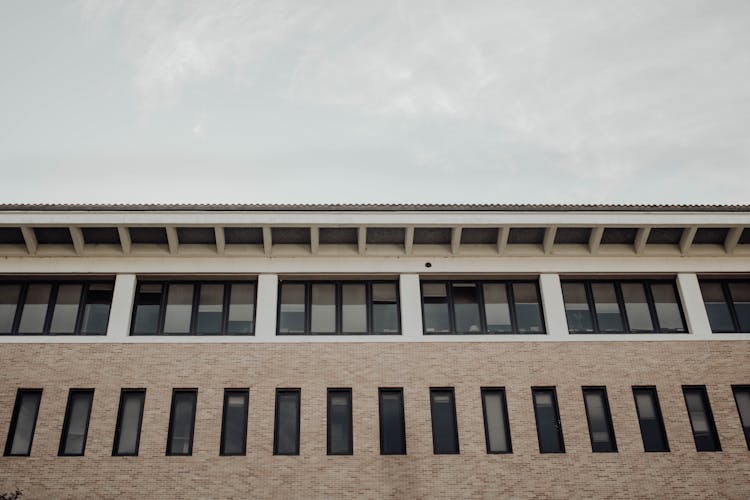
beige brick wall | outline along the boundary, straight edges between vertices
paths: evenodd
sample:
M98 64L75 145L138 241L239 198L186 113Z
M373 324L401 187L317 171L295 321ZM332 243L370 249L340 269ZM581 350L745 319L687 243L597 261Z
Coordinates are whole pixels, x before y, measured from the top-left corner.
M331 344L54 344L4 344L0 350L0 441L4 447L17 388L44 388L31 457L0 457L0 492L20 487L28 498L268 498L400 497L404 498L593 497L750 497L750 454L745 443L730 384L750 384L750 342L642 342ZM302 388L301 454L297 457L272 456L274 397L276 387ZM219 443L223 388L250 387L247 457L219 457ZM96 388L85 457L56 457L69 388ZM165 448L172 388L199 388L193 457L166 457ZM379 455L377 388L404 386L408 456ZM120 388L147 387L139 457L111 457ZM326 456L326 391L327 387L353 387L354 456ZM538 451L530 386L556 385L567 453L542 456ZM455 386L461 454L436 456L432 452L429 386ZM657 385L672 452L644 454L631 389L636 384ZM485 448L480 392L482 386L506 386L514 454L487 455ZM696 453L680 385L706 384L724 451L716 453ZM619 451L612 454L592 454L581 391L584 384L607 386Z

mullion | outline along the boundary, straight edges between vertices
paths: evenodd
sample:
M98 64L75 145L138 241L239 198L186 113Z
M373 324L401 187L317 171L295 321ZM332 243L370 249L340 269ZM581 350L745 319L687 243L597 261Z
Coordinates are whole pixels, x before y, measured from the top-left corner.
M514 291L512 284L514 283L512 280L504 282L506 289L506 297L508 304L511 322L511 334L517 334L519 330L515 304L515 300Z
M731 289L729 285L729 281L725 280L719 282L722 284L722 288L724 292L725 298L729 307L730 313L734 326L734 332L741 332L741 327L737 315L736 311L733 297L731 293Z
M221 328L221 334L224 335L228 334L228 326L229 308L231 301L231 293L232 287L231 282L226 282L222 285L224 286L223 299L223 304Z
M14 320L11 330L11 334L18 334L18 330L20 326L20 322L22 313L22 309L26 299L29 283L24 283L26 284L22 284L17 303L16 308Z
M45 320L43 326L41 334L45 335L50 334L51 323L54 310L57 300L57 295L59 284L57 283L50 283L51 287L47 301L47 307L45 316Z
M161 302L159 312L159 322L157 330L158 334L164 335L164 327L166 312L166 308L168 301L169 285L166 281L161 283Z
M197 324L198 308L200 297L200 293L201 283L191 283L193 290L192 305L191 312L191 316L189 330L188 335L197 335Z
M585 291L590 313L592 318L592 324L594 333L601 333L594 299L593 294L591 287L591 281L586 280L581 282L584 286Z
M343 332L342 317L343 291L342 282L338 281L334 283L334 303L335 311L334 309L335 321L335 334L340 334Z
M374 334L373 315L372 311L374 306L373 301L372 289L373 283L371 282L364 282L365 288L366 314L367 330L367 334Z
M452 334L458 334L455 323L455 313L454 308L455 306L453 296L453 281L446 281L446 296L448 304L449 320L450 329Z
M623 333L633 333L631 329L625 305L621 287L622 282L618 280L613 282L614 289L615 291L615 295L618 307L623 324ZM616 331L611 333L617 333Z
M536 292L537 303L539 307L539 311L541 322L543 329L541 333L546 335L548 330L547 329L547 325L545 319L544 310L545 310L542 299L541 295L541 291L538 280L536 281L532 280L529 282L533 284Z
M305 288L305 334L310 334L312 329L311 328L312 304L312 282L304 282Z
M484 282L475 282L478 292L478 303L480 323L481 332L487 334L488 330L486 322L485 311L484 288L483 286Z
M651 281L643 281L646 292L646 298L649 309L654 327L656 333L664 333L659 320L658 316L656 312L656 308L651 287L653 282Z
M74 330L73 334L77 335L81 334L82 328L83 317L85 306L85 300L88 294L89 287L90 283L87 282L82 284L82 288L78 304L78 308Z

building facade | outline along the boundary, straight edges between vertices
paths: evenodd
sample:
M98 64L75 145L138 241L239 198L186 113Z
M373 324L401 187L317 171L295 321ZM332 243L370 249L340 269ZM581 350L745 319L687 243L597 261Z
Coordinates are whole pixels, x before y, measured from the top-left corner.
M750 486L750 206L514 206L494 205L214 206L4 206L0 207L0 440L0 493L22 489L26 498L212 498L287 497L291 498L708 497L748 498Z

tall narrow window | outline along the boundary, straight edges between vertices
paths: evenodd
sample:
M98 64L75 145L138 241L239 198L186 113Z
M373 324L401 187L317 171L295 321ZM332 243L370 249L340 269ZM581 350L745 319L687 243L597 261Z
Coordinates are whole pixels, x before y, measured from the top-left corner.
M222 284L201 284L200 288L198 305L196 323L196 334L214 335L221 334L224 328L223 322L224 310L224 292L225 286Z
M532 388L532 394L534 406L538 437L540 453L563 453L565 452L562 430L556 396L556 392L555 388Z
M599 331L604 332L621 332L625 331L624 325L615 287L614 283L593 283L591 286L596 312L597 322L599 326Z
M656 388L652 387L634 387L633 390L642 438L645 452L668 452L669 448L657 394Z
M50 330L51 333L65 334L72 334L75 330L77 320L79 305L81 298L82 288L82 284L62 284L57 287L57 291L55 299Z
M296 283L282 283L281 287L279 309L279 333L304 333L306 330L306 314L305 285Z
M481 390L485 430L487 453L511 453L512 451L505 391L503 388L482 388Z
M522 283L517 282L512 284L513 295L515 306L515 314L517 321L517 325L518 333L545 333L544 324L542 318L542 313L538 285L530 282Z
M617 447L608 401L606 390L604 387L583 387L583 394L592 448L592 452L617 452Z
M329 455L351 455L353 451L352 408L352 394L351 389L328 389L328 396L327 421L327 449Z
M713 332L750 332L750 281L728 280L700 280L700 286L711 327Z
M25 300L22 307L20 323L18 327L18 333L27 334L39 334L43 333L52 286L48 284L32 284L27 287Z
M334 284L324 283L317 283L312 285L311 310L311 322L310 329L312 333L336 333L336 289Z
M585 283L562 283L562 290L564 299L568 328L570 332L594 332L593 320L587 296Z
M431 410L433 442L434 454L455 454L459 453L459 447L456 414L454 392L453 388L430 388Z
M139 443L145 398L145 390L141 389L123 389L121 393L114 440L113 451L113 456L134 456L138 455Z
M194 288L194 284L171 284L168 286L167 301L164 320L164 333L169 334L189 334L192 315Z
M111 305L112 302L114 283L90 283L86 288L84 298L84 303L80 329L82 334L105 334L107 330Z
M478 285L473 283L452 283L452 290L456 329L456 333L481 333L482 329L479 304L480 304Z
M368 329L366 285L362 283L354 283L350 284L342 284L341 290L342 296L342 306L341 310L342 332L349 333L367 333Z
M156 334L159 330L161 303L164 285L160 284L147 283L143 283L138 285L138 290L135 297L135 306L133 322L133 334L138 335Z
M246 442L248 409L249 391L246 389L226 389L224 395L224 402L222 426L220 455L245 455L246 451Z
M381 454L386 455L401 455L406 454L405 423L403 399L403 390L399 388L380 388L379 393L380 435L380 444Z
M0 284L0 334L7 334L12 332L16 315L17 308L21 290L21 285L13 284Z
M505 283L486 283L483 285L484 309L488 333L512 333L513 329L506 285Z
M687 410L690 420L697 452L698 451L721 451L721 447L707 393L704 386L683 386L683 392L685 399Z
M70 389L59 450L59 456L80 456L84 455L91 409L94 393L93 389Z
M397 283L393 282L391 283L372 283L372 332L378 334L395 334L400 332L399 320L398 293Z
M274 439L274 455L299 455L300 431L300 389L277 389L276 396L275 422Z
M750 449L750 386L744 385L746 386L733 386L733 391L738 412L741 424L743 428L744 434L749 451Z
M173 392L169 426L168 432L167 455L192 455L194 427L197 395L197 390L191 389L175 389Z
M5 449L4 454L7 456L26 456L30 455L41 398L42 390L28 390L18 389L17 394Z
M451 333L451 326L447 288L445 283L424 283L422 286L424 322L424 328L426 333Z
M251 334L254 330L253 324L254 318L255 284L234 283L230 285L230 300L227 324L227 333L231 335Z

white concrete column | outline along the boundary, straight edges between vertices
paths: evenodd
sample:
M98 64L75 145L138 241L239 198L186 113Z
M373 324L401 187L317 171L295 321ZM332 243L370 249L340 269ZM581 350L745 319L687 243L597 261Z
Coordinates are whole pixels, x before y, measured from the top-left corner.
M256 321L255 330L255 337L259 339L272 339L276 333L277 306L278 288L278 275L272 274L262 274L258 276L257 287Z
M422 315L421 296L419 274L402 274L399 279L400 297L401 322L402 334L405 337L421 337L423 334Z
M567 337L568 331L564 303L559 275L555 274L541 274L539 277L539 283L545 322L547 333L550 337L561 338Z
M688 332L698 337L709 339L711 335L711 328L701 293L697 275L690 273L679 273L676 280L683 310L687 324Z
M115 282L107 332L107 336L114 339L123 339L128 337L130 333L130 326L137 280L136 275L132 274L118 274L115 278Z

